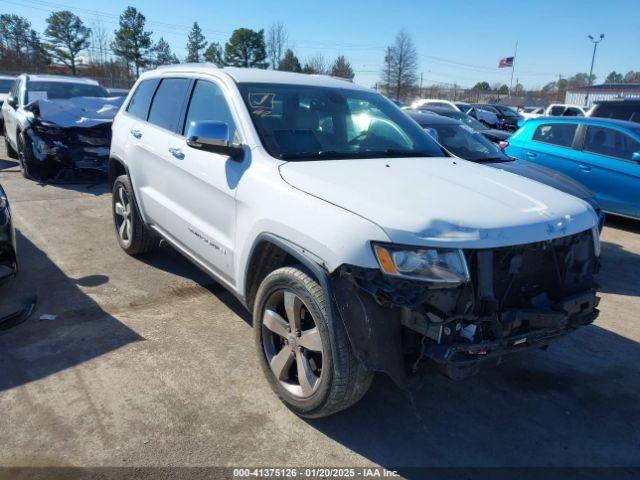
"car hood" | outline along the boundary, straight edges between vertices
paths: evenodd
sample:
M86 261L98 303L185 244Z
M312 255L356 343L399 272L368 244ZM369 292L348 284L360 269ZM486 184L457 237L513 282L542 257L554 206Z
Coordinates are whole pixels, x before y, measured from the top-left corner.
M458 159L422 158L335 160L288 162L280 166L280 173L283 179L293 187L350 211L379 225L393 242L401 244L443 246L466 248L488 248L528 243L552 239L584 231L598 224L596 215L584 201L538 182L498 169Z

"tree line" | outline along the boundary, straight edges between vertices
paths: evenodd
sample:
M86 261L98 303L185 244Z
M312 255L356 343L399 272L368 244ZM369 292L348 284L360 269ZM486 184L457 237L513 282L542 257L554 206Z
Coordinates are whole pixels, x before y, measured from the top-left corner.
M289 41L287 31L281 23L272 24L265 37L265 31L242 28L235 29L226 43L209 42L198 22L194 22L187 38L185 59L181 59L173 52L169 43L162 37L155 43L152 38L153 32L147 29L145 16L134 7L127 7L119 17L118 28L111 34L98 22L90 26L86 25L80 17L66 10L52 12L46 20L47 26L42 34L33 29L28 19L14 14L0 14L0 70L8 72L36 72L61 70L77 76L79 67L83 66L83 74L103 78L125 77L129 84L145 69L182 62L210 62L220 66L250 67L316 74L326 74L352 80L355 74L348 60L342 54L331 62L319 53L302 61L296 55Z
M0 70L7 72L48 72L77 74L81 63L84 75L93 76L113 86L128 86L145 69L182 62L210 62L220 66L254 67L312 74L326 74L353 80L355 73L350 63L342 54L331 61L319 53L303 59L297 57L283 23L273 23L267 31L239 28L233 31L228 41L223 44L208 41L198 22L194 22L186 40L186 57L182 60L173 52L169 43L162 37L155 43L152 38L153 32L147 29L145 16L134 7L127 7L120 16L117 29L110 34L99 21L87 26L76 14L66 10L52 12L46 20L47 26L42 34L33 29L28 19L14 14L0 14ZM490 84L485 81L477 82L471 89L463 89L454 84L446 87L435 85L424 87L418 72L419 60L416 47L407 31L403 29L396 36L393 43L384 50L380 79L376 87L392 99L405 100L424 95L425 90L432 92L439 90L465 91L477 95L490 92L498 96L509 94L509 87L504 84ZM588 74L579 73L569 77L550 82L536 92L528 93L551 98L563 98L567 89L577 86L584 86L595 81L595 75L588 79ZM640 72L631 71L624 74L613 71L605 78L605 83L623 83L640 82ZM516 82L513 94L524 94L524 87ZM82 55L88 53L88 62Z

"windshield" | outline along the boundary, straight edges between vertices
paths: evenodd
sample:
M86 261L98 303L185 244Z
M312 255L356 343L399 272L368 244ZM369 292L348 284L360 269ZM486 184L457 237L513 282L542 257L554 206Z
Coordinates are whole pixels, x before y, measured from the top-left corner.
M372 92L349 89L296 85L272 84L245 84L239 84L240 91L264 146L273 157L290 160L414 156L441 156L446 155L433 140L412 120L391 102L380 95Z
M438 133L435 138L442 146L455 155L459 157L467 160L479 162L484 161L506 161L511 160L496 145L487 139L481 134L466 125L432 125L424 124L422 128L427 128L429 133L434 131Z
M472 117L468 115L461 112L450 112L452 113L446 112L448 113L443 113L443 115L457 120L467 125L477 131L485 131L489 129L480 122Z
M14 81L9 79L0 79L0 93L8 93Z
M501 114L505 116L506 117L514 118L518 118L519 116L516 112L511 109L512 108L501 106L495 106L496 109L501 112Z
M109 96L108 92L103 87L94 84L90 84L54 81L29 81L27 87L27 104L34 100L45 99L67 99L75 97L105 97Z

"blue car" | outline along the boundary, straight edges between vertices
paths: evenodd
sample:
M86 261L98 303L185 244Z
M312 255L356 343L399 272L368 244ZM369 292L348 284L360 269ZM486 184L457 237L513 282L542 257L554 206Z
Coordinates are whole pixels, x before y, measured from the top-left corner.
M542 117L527 120L522 127L509 138L505 152L510 156L536 163L563 173L581 183L594 193L599 203L606 212L617 215L640 219L640 125L634 122L586 117L561 117L557 118Z

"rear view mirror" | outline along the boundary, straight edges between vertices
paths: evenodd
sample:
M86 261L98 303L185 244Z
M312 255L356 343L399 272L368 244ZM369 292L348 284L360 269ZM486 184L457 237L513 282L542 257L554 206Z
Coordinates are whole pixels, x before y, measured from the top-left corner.
M634 152L632 155L632 160L637 162L640 163L640 152Z
M189 125L186 143L192 148L211 152L229 156L234 159L238 159L242 157L243 153L243 149L241 145L233 144L229 141L229 128L227 123L215 121L194 121Z

